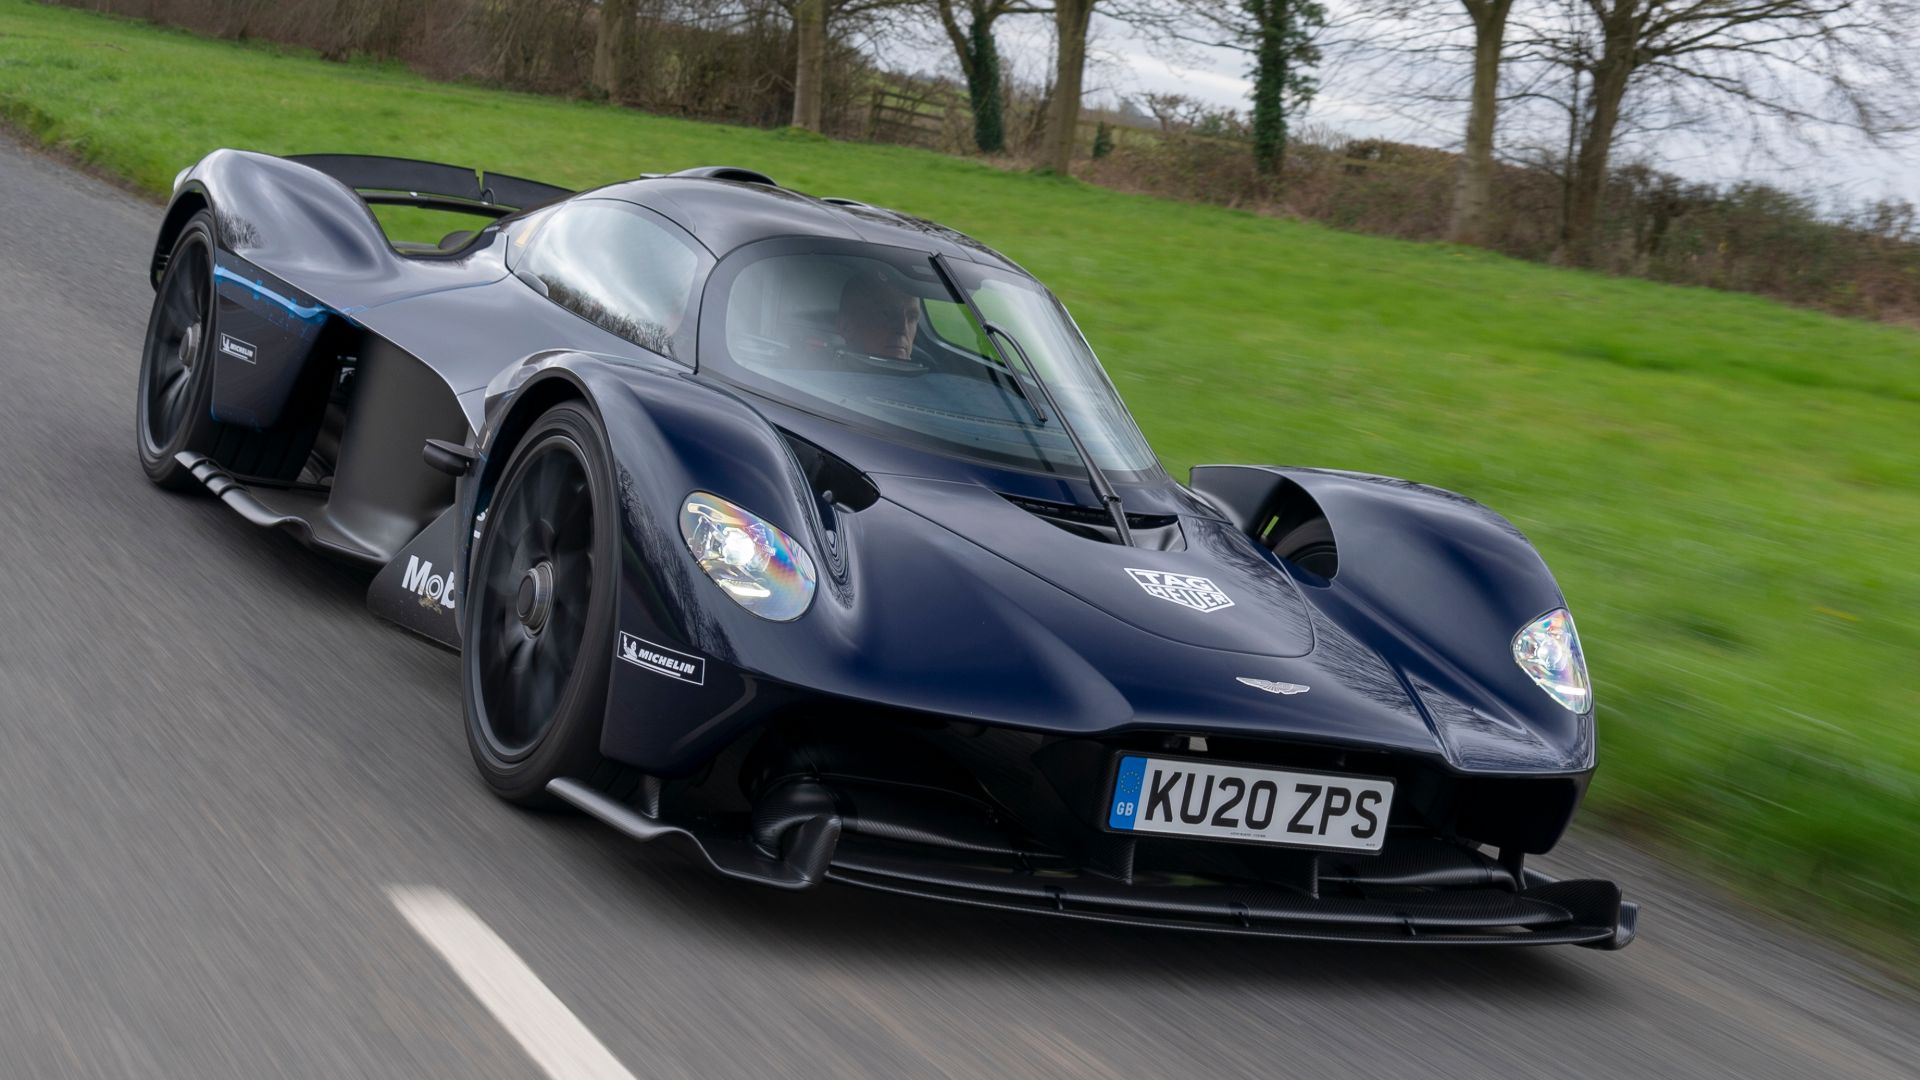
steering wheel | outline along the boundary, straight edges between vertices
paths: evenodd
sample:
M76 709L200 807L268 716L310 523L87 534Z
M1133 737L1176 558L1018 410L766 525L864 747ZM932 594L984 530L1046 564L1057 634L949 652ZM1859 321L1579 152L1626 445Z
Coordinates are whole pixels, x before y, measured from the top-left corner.
M841 355L854 358L867 367L889 374L900 375L916 375L928 373L933 369L932 362L916 357L900 358L887 357L843 348Z

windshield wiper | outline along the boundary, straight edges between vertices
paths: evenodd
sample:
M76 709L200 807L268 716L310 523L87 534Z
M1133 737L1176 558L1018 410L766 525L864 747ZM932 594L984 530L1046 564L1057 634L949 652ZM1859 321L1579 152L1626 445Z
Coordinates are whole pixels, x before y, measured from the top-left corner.
M1046 424L1049 420L1048 414L1026 389L1027 376L1023 371L1015 370L1007 360L1006 355L996 341L994 348L1001 357L1003 366L1010 377L1012 387L1022 398L1033 412L1036 422ZM1031 367L1022 347L1009 333L996 324L983 322L983 333L991 340L997 338L1003 339L1018 351L1025 367Z
M988 320L969 294L963 289L941 254L930 257L935 268L951 292L962 300L1010 372L1018 373L1001 342L1009 344L1018 356L1022 367L1039 389L1087 471L1090 485L1112 519L1119 542L1125 546L1134 546L1121 498L1109 479L1094 460L1049 386L1016 338L1007 330ZM1037 403L1028 399L1041 423L1047 422Z

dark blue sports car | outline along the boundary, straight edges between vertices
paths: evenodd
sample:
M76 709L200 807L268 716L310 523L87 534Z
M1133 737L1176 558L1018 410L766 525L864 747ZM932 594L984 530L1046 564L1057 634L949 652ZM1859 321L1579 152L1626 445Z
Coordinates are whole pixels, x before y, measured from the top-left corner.
M725 875L795 889L832 881L926 898L1082 919L1238 934L1368 942L1626 945L1637 913L1610 881L1553 881L1525 863L1560 840L1596 766L1592 688L1565 598L1518 530L1470 499L1406 481L1319 469L1229 465L1198 467L1184 485L1163 470L1062 304L1019 266L963 234L887 209L789 191L750 169L709 167L576 193L499 174L409 160L327 155L288 159L222 149L180 175L153 254L154 308L139 377L138 456L154 483L215 494L253 523L286 528L318 550L371 567L374 613L461 652L465 731L482 778L514 802L571 804L639 840L671 836ZM466 212L477 224L430 246L390 242L369 207L381 203Z

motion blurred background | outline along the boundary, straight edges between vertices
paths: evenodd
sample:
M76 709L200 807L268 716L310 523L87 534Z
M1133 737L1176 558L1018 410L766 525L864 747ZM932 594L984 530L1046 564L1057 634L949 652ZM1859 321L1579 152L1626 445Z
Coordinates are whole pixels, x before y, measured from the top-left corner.
M1328 466L1403 476L1466 493L1510 517L1537 543L1569 596L1597 683L1602 763L1587 808L1609 832L1911 975L1920 910L1920 246L1920 16L1904 0L605 0L0 0L0 117L22 134L149 198L164 197L176 172L214 148L382 153L475 165L577 188L705 163L751 166L798 190L890 205L977 234L1054 287L1073 311L1170 470L1221 460ZM400 237L433 240L452 226L438 214L381 210Z

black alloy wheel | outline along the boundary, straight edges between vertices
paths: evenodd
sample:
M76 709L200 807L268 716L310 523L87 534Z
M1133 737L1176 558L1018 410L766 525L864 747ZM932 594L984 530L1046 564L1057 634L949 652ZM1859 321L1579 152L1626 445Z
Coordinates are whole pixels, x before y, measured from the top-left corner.
M190 219L178 237L163 274L150 317L140 372L137 412L137 447L143 470L155 484L175 491L197 487L192 475L174 459L182 450L207 451L218 436L218 426L210 416L213 345L215 334L212 217L203 212Z
M485 515L468 585L463 661L468 737L477 766L496 794L516 802L544 804L546 782L559 776L584 776L596 766L613 644L614 522L609 460L598 419L581 405L562 404L543 415L515 448Z

